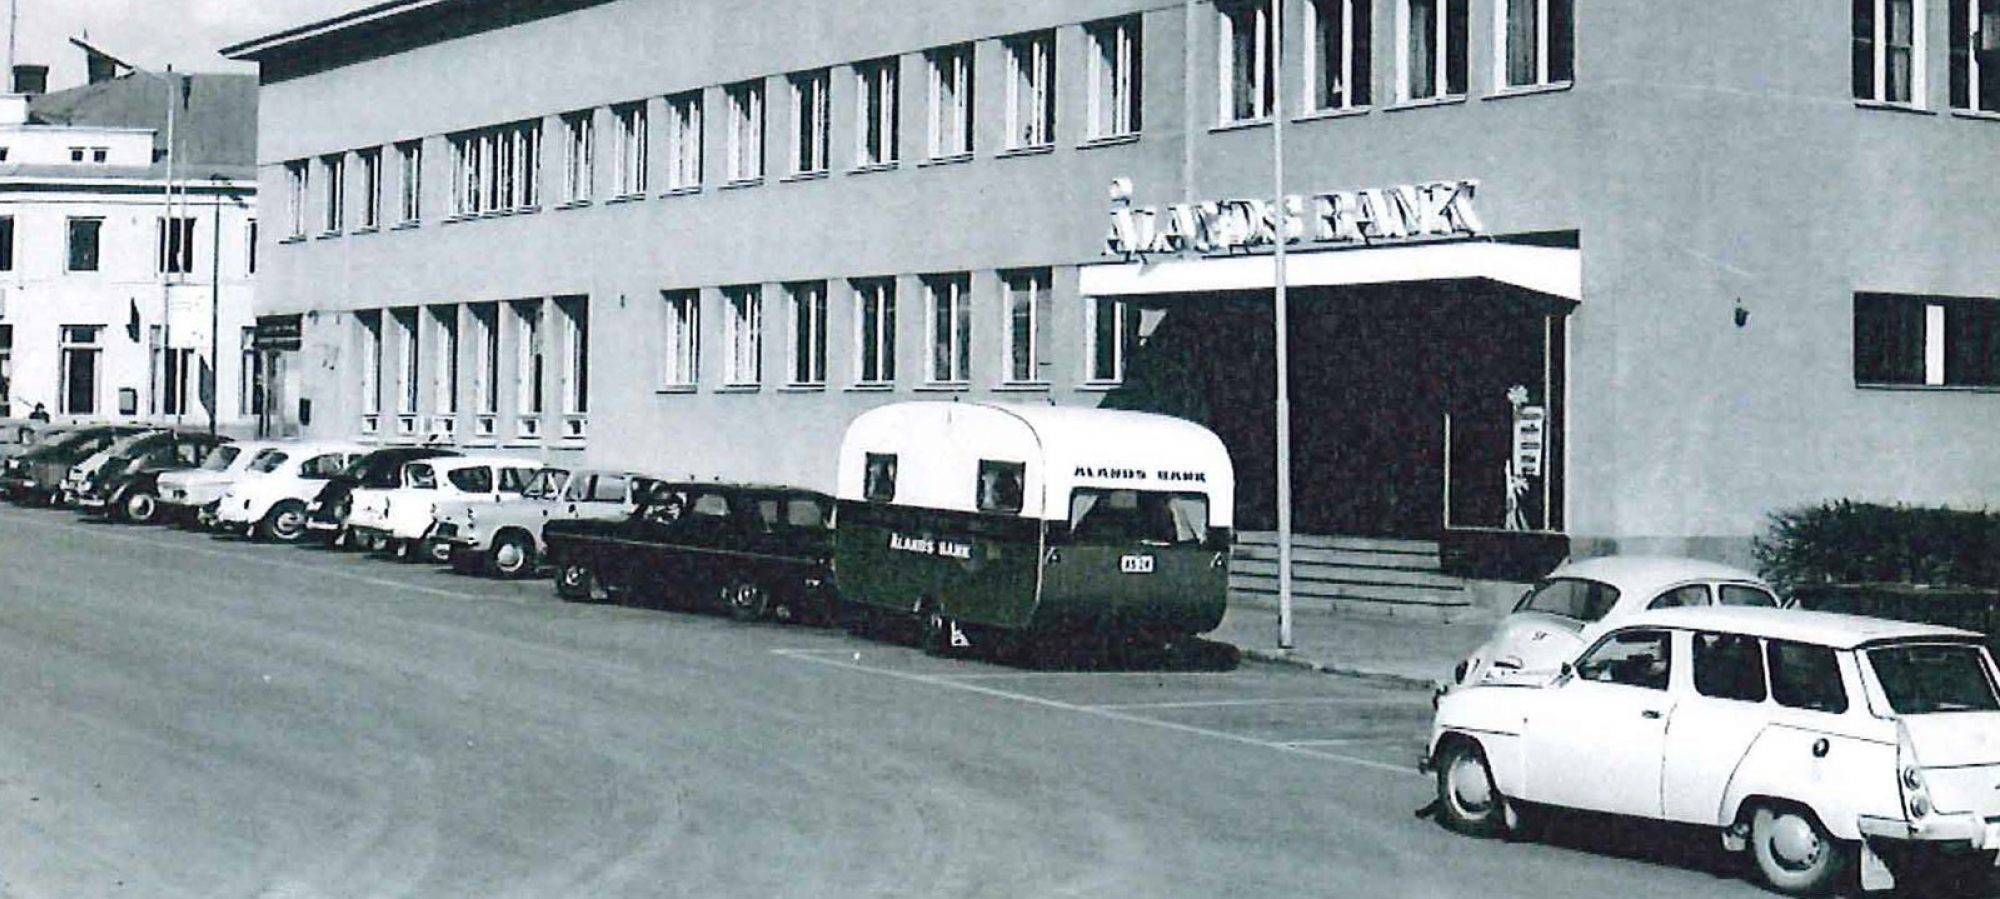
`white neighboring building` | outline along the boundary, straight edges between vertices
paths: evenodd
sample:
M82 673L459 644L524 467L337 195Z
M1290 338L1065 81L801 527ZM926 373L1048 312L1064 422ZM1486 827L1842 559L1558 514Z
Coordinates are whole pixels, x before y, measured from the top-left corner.
M134 73L55 93L0 94L0 417L25 417L40 403L57 420L98 419L176 422L195 428L211 422L210 378L213 371L213 421L225 432L254 431L261 412L259 365L250 347L256 218L255 143L255 81L251 76ZM167 150L169 104L173 106L173 153Z

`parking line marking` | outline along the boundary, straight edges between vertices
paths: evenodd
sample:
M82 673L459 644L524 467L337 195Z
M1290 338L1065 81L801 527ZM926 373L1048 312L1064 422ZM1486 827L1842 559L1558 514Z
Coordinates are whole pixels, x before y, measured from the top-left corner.
M1405 700L1390 698L1351 697L1295 697L1255 699L1172 701L1137 703L1097 704L1089 708L1110 710L1181 709L1243 707L1286 705L1320 705L1399 704Z
M1098 677L1114 676L1131 677L1209 677L1226 676L1231 672L1217 671L1187 671L1183 672L1165 671L1030 671L1009 673L1005 672L950 674L941 674L935 676L957 680L1041 679L1085 676Z
M944 677L865 666L846 659L825 657L824 652L772 649L773 654L833 667L999 698L1064 711L1206 737L1288 753L1333 761L1374 770L1406 775L1415 773L1413 768L1359 757L1319 751L1306 747L1273 742L1223 731L1155 719L1105 708L1082 705L1007 691Z
M1317 739L1280 741L1280 745L1296 747L1351 745L1374 742L1366 738L1326 738Z

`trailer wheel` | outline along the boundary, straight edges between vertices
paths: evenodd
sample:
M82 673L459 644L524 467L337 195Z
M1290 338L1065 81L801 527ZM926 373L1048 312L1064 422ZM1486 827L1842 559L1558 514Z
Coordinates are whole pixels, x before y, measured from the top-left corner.
M597 600L598 580L590 567L579 562L572 561L564 563L557 568L555 579L555 589L558 596L566 601L588 602Z
M745 580L735 582L723 588L722 598L729 610L732 617L739 621L749 622L761 619L769 613L771 605L770 595L762 586L752 581Z

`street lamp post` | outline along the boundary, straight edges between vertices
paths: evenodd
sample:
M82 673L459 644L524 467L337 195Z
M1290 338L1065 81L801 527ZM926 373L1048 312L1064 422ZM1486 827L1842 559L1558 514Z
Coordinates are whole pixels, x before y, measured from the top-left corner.
M218 405L220 401L219 326L220 282L220 220L223 203L223 188L228 180L220 174L211 174L210 181L216 188L212 201L213 205L211 289L211 324L209 366L209 387L206 403L208 410L208 430L211 435L217 434Z

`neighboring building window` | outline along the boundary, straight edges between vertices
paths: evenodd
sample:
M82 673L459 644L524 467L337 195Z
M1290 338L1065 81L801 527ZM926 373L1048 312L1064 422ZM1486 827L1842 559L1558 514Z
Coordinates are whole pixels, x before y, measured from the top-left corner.
M155 368L162 373L160 413L168 415L183 415L189 413L187 382L193 350L161 347L155 353L160 360Z
M616 154L614 180L616 196L641 195L647 188L647 144L648 132L646 108L643 102L614 107L613 114L616 125Z
M15 268L14 256L15 238L15 220L13 216L0 216L0 272L12 272Z
M753 386L761 383L762 310L761 288L755 284L725 288L722 292L728 311L726 322L728 353L725 372L725 383L732 386Z
M1305 58L1307 89L1307 109L1313 113L1364 108L1371 103L1372 0L1312 0L1306 7L1309 48Z
M1142 18L1135 15L1086 25L1086 33L1090 42L1089 137L1095 139L1137 134L1141 127L1141 90L1143 83Z
M888 165L898 161L899 127L899 61L895 56L855 64L858 90L856 163L858 167Z
M432 387L434 411L445 414L456 414L460 408L458 307L453 305L431 306L430 315L435 350L433 361Z
M1531 87L1571 82L1573 75L1573 0L1506 0L1496 10L1501 76L1500 83L1509 88Z
M703 144L702 111L702 98L699 90L667 98L666 105L669 119L667 133L666 163L668 170L668 190L696 189L703 181L702 148Z
M827 318L827 285L823 280L790 284L786 288L790 304L791 336L791 358L789 376L791 384L805 386L820 386L826 382L827 354L826 328Z
M100 342L102 326L88 325L65 325L60 328L60 374L59 413L70 415L92 415L98 412L98 394Z
M476 412L487 415L497 414L499 407L499 348L498 303L488 302L471 304L469 308L469 319L472 325L475 354L473 370L475 384Z
M1891 103L1922 105L1923 85L1923 36L1925 28L1925 4L1914 0L1852 0L1852 89L1854 98Z
M929 380L933 383L955 384L970 381L969 361L971 321L969 298L970 276L964 273L930 276L924 279L928 300L930 359Z
M1966 298L1881 294L1856 294L1854 300L1854 376L1857 384L2000 387L2000 298Z
M516 411L523 416L536 416L544 412L545 360L543 341L543 313L541 300L531 300L512 304L516 326L516 346L515 393L517 402Z
M565 134L564 177L563 201L569 204L591 200L594 162L594 113L589 109L564 116L562 120Z
M1008 145L1010 149L1044 147L1053 141L1055 118L1055 31L1042 31L1008 38L1005 42L1009 63L1009 88L1007 94Z
M11 406L11 395L13 380L13 326L9 324L0 324L0 417L11 417L13 413Z
M765 133L765 84L759 79L729 86L725 90L729 107L728 158L728 179L735 182L760 180L764 175Z
M1008 363L1007 382L1019 384L1042 383L1040 347L1041 329L1048 316L1049 297L1052 278L1048 269L1003 273L1006 314L1005 344Z
M247 326L240 329L239 342L239 364L238 415L243 418L263 414L264 373L260 354L255 347L255 326Z
M589 309L586 297L573 297L559 300L557 305L563 321L564 382L563 411L568 414L579 415L589 412Z
M856 302L857 346L856 383L876 385L892 384L895 379L896 332L895 325L895 287L893 279L861 279L852 283Z
M379 228L382 209L382 172L380 149L368 149L357 152L361 168L362 203L360 227L367 229Z
M1950 70L1952 108L2000 113L2000 0L1949 0Z
M256 274L257 258L258 228L257 220L253 218L247 220L245 224L245 261L244 272L247 277Z
M1275 105L1276 76L1271 9L1267 2L1231 2L1217 4L1219 28L1220 121L1224 124L1259 120L1268 117Z
M381 310L369 310L356 313L356 321L360 331L359 338L362 358L360 367L361 383L361 396L364 414L378 414L381 410L381 394L383 353L382 314Z
M929 98L930 111L929 154L932 159L967 156L973 152L974 136L973 44L960 44L933 49L927 53L930 71Z
M331 234L343 230L345 226L345 156L337 154L321 157L322 182L324 186L322 232Z
M421 218L422 142L412 141L397 145L399 168L399 222L412 224Z
M74 272L99 271L100 263L100 237L103 219L92 217L76 218L67 218L67 270Z
M307 217L306 206L309 193L310 170L308 164L302 160L286 164L287 187L286 209L287 237L297 238L305 236Z
M1400 99L1406 102L1461 96L1466 92L1468 61L1468 19L1467 0L1400 0L1402 42L1398 51Z
M792 161L794 174L811 174L825 172L829 166L830 120L829 96L830 72L826 68L793 74L790 78L793 108L793 148Z
M421 391L420 335L417 309L413 308L393 309L390 316L396 327L399 350L398 365L399 385L397 412L404 414L414 414L419 410Z
M171 274L185 274L193 271L193 245L196 220L192 217L163 217L156 220L156 272Z
M535 208L539 202L540 122L536 120L454 135L451 139L454 157L454 215L469 215L493 212L523 211Z
M1136 332L1137 316L1124 301L1108 298L1092 298L1087 306L1088 324L1086 351L1089 362L1088 381L1105 384L1122 382L1125 372L1127 348Z
M665 388L691 388L698 383L700 315L699 292L694 290L663 291L663 347L661 385Z

